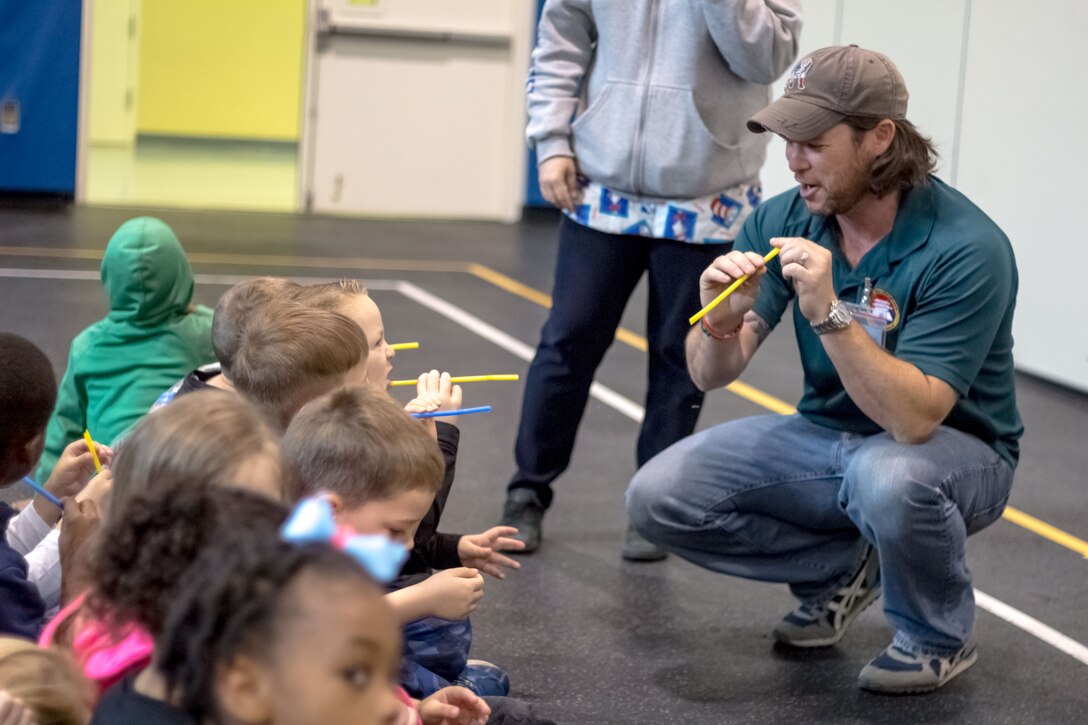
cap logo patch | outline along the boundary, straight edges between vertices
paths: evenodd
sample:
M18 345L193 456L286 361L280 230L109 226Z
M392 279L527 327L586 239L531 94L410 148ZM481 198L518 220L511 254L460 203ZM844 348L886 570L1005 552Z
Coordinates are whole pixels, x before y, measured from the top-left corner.
M813 64L812 57L806 57L799 61L791 73L786 82L785 91L790 91L794 90L801 91L805 91L805 79Z

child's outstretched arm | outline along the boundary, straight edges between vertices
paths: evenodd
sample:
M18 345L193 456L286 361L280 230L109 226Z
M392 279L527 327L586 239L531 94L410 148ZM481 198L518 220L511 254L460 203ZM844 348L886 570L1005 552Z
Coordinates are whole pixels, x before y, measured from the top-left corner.
M525 543L509 537L517 534L517 528L505 526L498 526L478 534L462 536L458 544L458 552L461 563L465 566L476 568L500 580L505 578L504 568L515 570L520 568L520 563L513 559L502 554L503 551L519 551L525 549Z

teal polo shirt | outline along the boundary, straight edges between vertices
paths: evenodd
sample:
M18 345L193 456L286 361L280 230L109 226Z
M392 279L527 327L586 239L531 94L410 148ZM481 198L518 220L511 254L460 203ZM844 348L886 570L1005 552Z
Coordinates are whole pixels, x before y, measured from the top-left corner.
M771 237L804 237L832 251L833 281L838 297L845 302L860 302L866 278L871 279L877 304L893 319L886 325L885 348L890 354L951 385L959 398L944 424L975 436L993 447L1013 468L1017 464L1023 427L1016 407L1011 330L1018 280L1013 250L1003 231L961 193L932 176L928 185L903 193L892 230L852 268L839 249L835 219L809 214L797 188L766 201L749 217L735 243L735 249L764 255L771 250ZM864 434L876 434L882 429L859 409L850 398L820 340L795 304L793 315L806 384L797 410L812 422L835 429ZM779 322L795 293L777 258L769 264L753 310L773 328Z

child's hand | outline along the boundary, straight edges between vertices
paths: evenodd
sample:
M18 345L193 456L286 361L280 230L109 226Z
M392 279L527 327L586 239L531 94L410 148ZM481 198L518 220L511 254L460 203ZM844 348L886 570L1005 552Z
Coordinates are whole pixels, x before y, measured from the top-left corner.
M454 621L466 618L477 606L483 595L483 576L474 568L455 568L437 572L416 586L422 588L429 603L429 609L433 616L443 619Z
M405 407L405 411L409 414L423 412L432 412L438 409L438 405L435 401L421 398L416 398L408 402ZM437 427L433 419L420 419L418 421L433 438L437 439Z
M436 410L455 410L460 408L462 404L462 386L452 384L450 375L447 371L440 374L438 370L433 370L418 377L417 384L417 399L429 400L437 403Z
M62 588L61 597L62 603L68 602L75 596L89 588L91 581L91 568L93 556L92 540L100 528L102 521L98 508L93 500L86 500L79 502L72 498L66 498L64 502L64 518L59 541L59 553L62 575Z
M509 537L517 534L517 529L512 527L498 526L479 534L462 536L458 543L458 554L461 562L464 566L477 568L498 579L505 579L505 574L501 568L520 569L520 563L500 553L502 551L517 551L525 548L525 543Z
M96 470L88 446L82 438L69 444L63 451L48 480L44 485L47 490L58 498L72 497L82 490L91 476L95 475ZM53 504L40 497L34 497L33 504L35 509L44 522L52 526L59 520L60 512ZM96 443L95 448L103 465L107 465L112 459L113 452L110 448Z
M79 439L69 444L61 455L44 487L59 498L67 497L76 495L96 473L93 458L84 439ZM95 448L101 463L106 467L112 461L113 451L109 447L96 443Z
M95 503L96 507L101 511L104 507L104 502L106 497L112 488L112 471L105 468L101 474L91 479L81 492L76 495L76 499L77 503L90 499Z
M485 725L491 712L490 708L482 698L466 688L456 686L443 688L419 703L419 713L424 725Z
M33 711L28 708L21 702L13 697L8 693L4 691L0 691L0 725L34 725L37 721Z

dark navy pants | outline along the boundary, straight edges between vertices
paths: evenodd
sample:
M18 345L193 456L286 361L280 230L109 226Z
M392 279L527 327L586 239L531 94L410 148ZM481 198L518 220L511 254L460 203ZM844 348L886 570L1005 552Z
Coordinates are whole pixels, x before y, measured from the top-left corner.
M551 482L568 467L577 429L583 415L595 371L612 342L626 304L644 272L649 272L648 329L649 361L646 412L638 440L636 459L638 467L694 429L704 397L691 381L686 368L684 341L690 326L686 320L700 308L698 281L701 272L718 256L730 250L732 244L696 244L637 236L608 234L585 227L565 217L561 220L552 307L527 377L515 453L518 470L508 488L526 487L535 490L546 507L552 500Z

